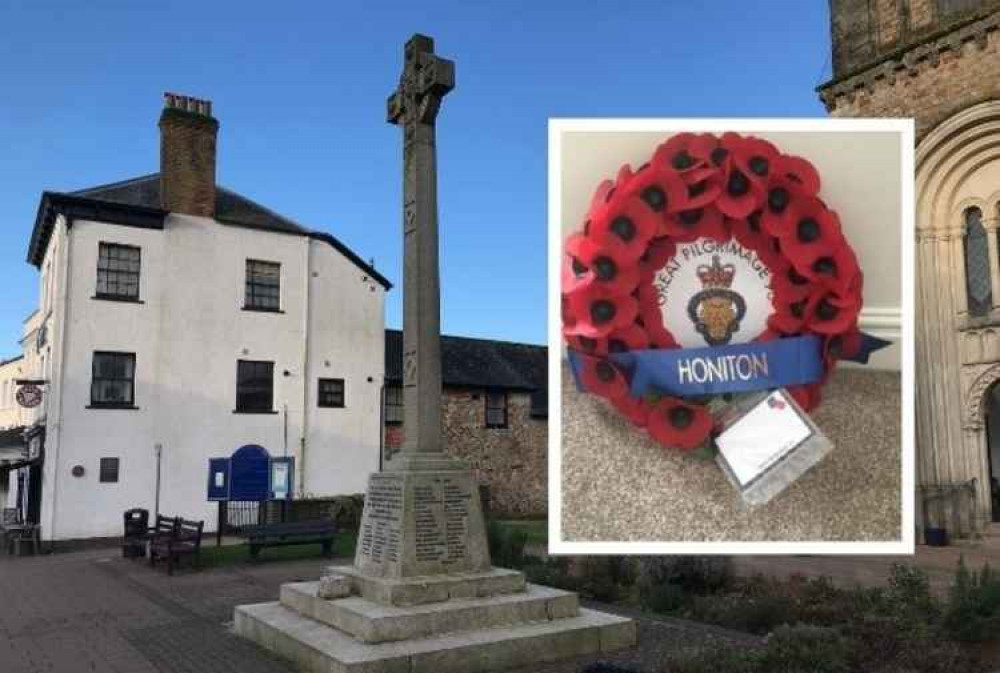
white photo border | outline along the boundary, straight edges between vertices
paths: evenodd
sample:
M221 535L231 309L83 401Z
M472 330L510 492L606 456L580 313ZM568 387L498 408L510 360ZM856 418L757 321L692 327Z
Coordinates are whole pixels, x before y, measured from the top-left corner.
M596 118L588 119L550 118L548 124L548 305L549 360L548 493L549 516L548 521L549 554L607 554L792 555L803 554L834 555L912 555L915 551L914 499L915 495L914 369L915 205L915 140L914 121L910 119L685 118L639 119ZM562 335L560 293L560 255L563 248L561 205L561 172L562 136L565 132L595 132L831 132L893 132L901 134L901 251L902 331L900 361L902 393L901 539L897 541L834 542L824 541L787 542L783 541L662 541L573 542L562 540L562 472L561 468L562 412Z

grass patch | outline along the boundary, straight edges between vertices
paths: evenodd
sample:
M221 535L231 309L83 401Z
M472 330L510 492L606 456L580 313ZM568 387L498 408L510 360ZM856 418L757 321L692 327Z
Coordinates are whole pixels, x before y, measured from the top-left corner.
M503 520L494 520L497 525L508 531L518 531L523 534L528 545L547 545L548 539L548 526L547 519L533 519L515 520L505 519Z
M201 565L207 568L250 563L251 559L248 545L244 544L220 546L203 546L201 552ZM261 550L258 562L285 561L318 558L322 557L322 545L318 544L299 545L267 548ZM332 557L352 557L355 551L356 537L352 534L340 534L335 539L332 552Z

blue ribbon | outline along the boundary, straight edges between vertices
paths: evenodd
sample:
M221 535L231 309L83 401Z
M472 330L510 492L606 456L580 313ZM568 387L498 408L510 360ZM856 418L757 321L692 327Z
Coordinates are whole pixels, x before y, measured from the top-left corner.
M842 359L864 364L868 363L871 353L881 349L892 344L892 342L862 332L860 346L857 353L849 355L841 355Z
M817 336L810 335L769 341L714 347L682 349L651 349L612 354L610 359L631 373L631 394L640 398L650 390L676 396L714 395L729 392L742 392L807 384L820 380L824 370L821 351L821 341ZM571 351L569 355L579 385L580 356Z

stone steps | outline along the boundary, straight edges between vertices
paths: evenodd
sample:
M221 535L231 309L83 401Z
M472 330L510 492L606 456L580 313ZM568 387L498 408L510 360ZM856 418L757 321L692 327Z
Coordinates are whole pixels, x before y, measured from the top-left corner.
M440 602L456 599L464 599L525 592L526 582L524 574L518 571L495 567L482 572L451 573L393 579L367 575L352 566L328 566L325 574L339 575L350 579L354 593L370 601L386 605L405 606Z
M429 637L442 634L515 624L576 617L580 611L577 594L529 584L523 592L484 598L459 599L407 607L381 605L357 596L326 601L318 596L319 582L287 583L281 587L280 604L304 616L326 624L368 643L377 643Z
M340 630L305 616L279 602L238 606L235 611L234 631L291 660L310 673L483 673L511 667L545 663L585 655L599 654L634 646L636 639L636 624L629 619L584 609L573 617L482 628L396 642L365 643ZM463 601L449 601L453 606Z

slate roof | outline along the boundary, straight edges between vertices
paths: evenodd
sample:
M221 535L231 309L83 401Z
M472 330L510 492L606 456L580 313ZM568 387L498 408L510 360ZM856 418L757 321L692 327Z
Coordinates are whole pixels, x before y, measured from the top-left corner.
M135 208L148 217L165 216L166 212L160 208L160 177L159 172L118 182L65 193L46 192L43 197L29 247L28 261L39 265L49 238L53 219L48 212L50 205L66 202L91 206L100 212L101 208ZM338 239L328 233L313 231L233 191L217 185L215 219L224 224L275 232L306 236L328 243L343 254L387 289L393 287L390 282Z
M216 186L216 219L223 222L278 232L304 235L310 233L309 230L290 220L245 197L220 186ZM102 201L154 208L160 207L160 179L159 172L128 180L71 192L70 195L84 197Z
M532 416L547 416L547 347L538 345L443 335L441 343L442 353L442 382L444 386L486 388L526 391L532 393ZM402 383L402 358L403 344L402 331L389 329L385 335L385 376L387 383Z

